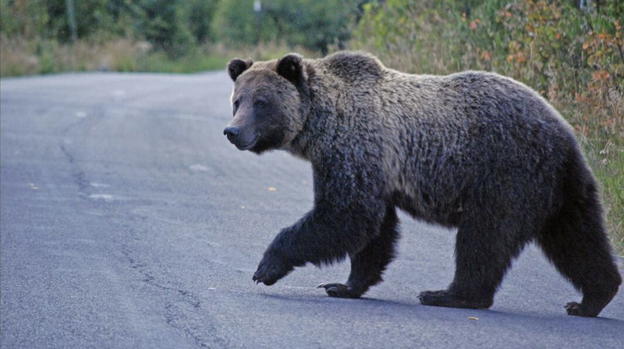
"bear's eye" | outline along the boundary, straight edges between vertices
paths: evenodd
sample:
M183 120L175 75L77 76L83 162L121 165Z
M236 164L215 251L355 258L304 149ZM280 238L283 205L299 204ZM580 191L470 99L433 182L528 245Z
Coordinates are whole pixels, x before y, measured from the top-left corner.
M254 101L254 106L259 107L263 107L267 105L269 103L264 99L258 99Z
M233 113L235 114L239 106L240 102L240 100L238 99L233 102Z

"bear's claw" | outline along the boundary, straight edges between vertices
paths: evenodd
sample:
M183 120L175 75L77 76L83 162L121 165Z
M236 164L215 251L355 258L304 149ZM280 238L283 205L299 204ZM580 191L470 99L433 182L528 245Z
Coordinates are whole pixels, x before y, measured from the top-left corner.
M564 308L565 308L568 314L569 315L573 315L577 316L581 314L581 304L580 304L576 302L570 302L566 304Z
M316 288L324 288L329 297L346 298L360 298L361 294L352 289L350 286L338 283L330 283L326 284L321 284Z

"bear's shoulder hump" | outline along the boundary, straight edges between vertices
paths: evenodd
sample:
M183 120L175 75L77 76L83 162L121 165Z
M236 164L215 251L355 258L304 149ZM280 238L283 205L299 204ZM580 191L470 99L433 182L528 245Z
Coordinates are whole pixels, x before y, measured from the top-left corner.
M330 71L338 76L345 77L352 79L359 76L371 76L381 77L383 73L383 66L379 60L372 55L363 52L343 51L330 55L323 59Z

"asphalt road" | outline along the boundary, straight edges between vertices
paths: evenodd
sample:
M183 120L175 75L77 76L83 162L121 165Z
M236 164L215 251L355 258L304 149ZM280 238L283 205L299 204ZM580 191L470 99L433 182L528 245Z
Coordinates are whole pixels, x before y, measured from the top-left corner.
M509 273L490 311L465 310L421 306L417 297L419 291L444 288L452 279L454 231L417 223L403 214L399 257L391 265L382 284L370 290L365 299L355 300L328 298L318 283L346 281L349 263L323 269L310 266L298 269L272 287L254 284L251 279L263 251L280 228L292 223L312 206L311 166L279 151L260 156L236 150L221 133L231 114L228 100L231 84L224 72L192 75L122 74L91 73L1 80L0 217L1 348L265 348L549 348L624 348L624 291L603 311L602 318L591 319L566 316L563 304L581 298L532 245L523 253Z

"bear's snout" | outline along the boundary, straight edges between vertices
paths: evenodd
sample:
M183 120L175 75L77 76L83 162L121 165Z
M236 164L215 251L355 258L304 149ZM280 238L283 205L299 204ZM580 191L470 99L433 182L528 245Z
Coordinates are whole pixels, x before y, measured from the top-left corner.
M224 129L223 133L227 136L228 140L240 150L248 150L254 146L258 138L252 128L248 127L229 126Z
M236 143L237 138L240 133L240 129L237 127L226 127L223 132L227 137L230 142L234 144Z

